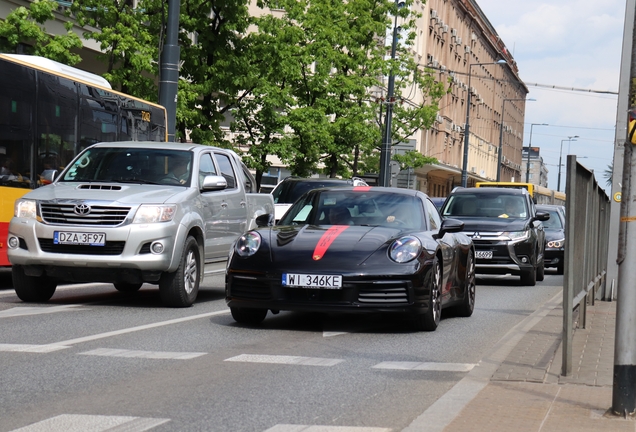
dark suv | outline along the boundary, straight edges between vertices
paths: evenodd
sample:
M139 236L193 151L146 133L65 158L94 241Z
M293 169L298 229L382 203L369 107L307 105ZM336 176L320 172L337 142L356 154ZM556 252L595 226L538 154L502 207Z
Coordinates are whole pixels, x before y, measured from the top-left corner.
M544 260L545 234L542 222L549 219L549 214L537 211L534 203L526 189L482 188L460 188L453 191L446 200L441 211L442 217L462 220L465 224L464 233L473 239L476 251L476 272L483 274L508 274L519 275L523 285L535 286L537 280L542 281L544 277Z
M275 218L277 222L297 199L307 191L323 187L346 186L367 186L366 182L360 178L354 177L351 179L325 178L313 178L287 177L277 185L275 189L271 192L275 205Z

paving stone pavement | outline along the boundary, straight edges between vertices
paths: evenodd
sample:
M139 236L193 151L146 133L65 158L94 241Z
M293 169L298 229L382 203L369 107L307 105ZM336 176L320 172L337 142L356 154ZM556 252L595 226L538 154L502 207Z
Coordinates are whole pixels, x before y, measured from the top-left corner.
M572 344L572 375L561 376L562 356L561 344L563 323L562 310L560 306L553 309L526 333L510 352L484 387L445 428L443 432L524 431L551 432L588 431L636 431L636 421L612 415L609 411L612 401L612 385L616 308L616 302L596 301L594 305L587 305L587 327L575 329Z

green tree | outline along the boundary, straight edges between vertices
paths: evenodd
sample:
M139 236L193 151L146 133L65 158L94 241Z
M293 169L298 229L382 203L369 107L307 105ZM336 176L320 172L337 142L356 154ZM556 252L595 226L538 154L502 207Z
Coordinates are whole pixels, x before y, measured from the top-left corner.
M610 163L604 171L603 175L606 180L606 186L611 187L613 182L613 163Z
M58 6L58 2L51 0L35 0L29 4L29 7L20 6L10 12L4 21L0 21L0 52L16 52L20 44L30 45L29 54L41 56L72 66L81 61L81 57L71 50L82 48L82 40L72 31L73 23L69 22L63 23L67 33L60 35L51 35L47 33L44 25L47 21L55 20L54 12Z

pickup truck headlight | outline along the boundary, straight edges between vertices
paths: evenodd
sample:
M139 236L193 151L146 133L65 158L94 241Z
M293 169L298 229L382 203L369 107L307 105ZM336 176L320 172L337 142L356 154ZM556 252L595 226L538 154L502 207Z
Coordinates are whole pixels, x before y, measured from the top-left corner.
M261 237L259 233L254 231L251 231L246 233L239 238L236 243L235 249L239 256L244 257L248 257L253 255L257 252L260 247L261 243Z
M19 199L15 201L14 214L15 217L37 219L37 210L36 201L27 199Z
M527 239L530 237L530 230L526 230L524 231L508 232L504 232L503 235L509 237L511 241L517 242L520 241Z
M562 248L564 245L565 239L563 238L564 239L555 240L547 242L547 247L552 248Z
M414 260L420 253L422 245L419 239L413 236L405 236L394 241L389 248L389 255L392 260L398 263L405 263Z
M142 224L164 222L168 222L172 220L176 212L176 205L141 205L136 212L133 223L138 224Z

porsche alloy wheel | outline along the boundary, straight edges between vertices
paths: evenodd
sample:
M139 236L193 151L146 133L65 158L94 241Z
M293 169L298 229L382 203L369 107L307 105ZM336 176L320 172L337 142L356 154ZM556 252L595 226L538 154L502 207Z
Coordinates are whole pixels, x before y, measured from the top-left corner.
M430 291L428 309L424 314L416 315L415 320L415 326L417 330L430 331L434 331L438 327L441 317L442 299L441 295L442 273L438 258L436 256L433 262L429 277L427 278L430 285Z
M475 273L475 262L472 249L467 256L465 281L464 288L464 297L461 304L457 308L457 316L467 317L471 316L474 310L476 290Z
M238 308L240 307L230 307L231 312L232 316L236 322L243 324L254 325L260 324L265 318L267 314L268 310L266 309Z

